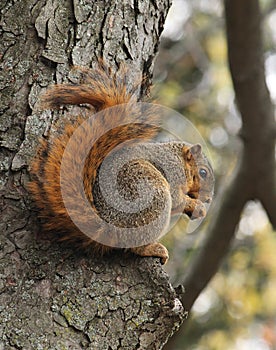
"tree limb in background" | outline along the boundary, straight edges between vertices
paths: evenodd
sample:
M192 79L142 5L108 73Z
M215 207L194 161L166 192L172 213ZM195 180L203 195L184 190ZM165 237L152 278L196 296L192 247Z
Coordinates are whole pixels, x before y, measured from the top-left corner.
M254 0L247 1L233 0L225 0L225 12L228 46L229 63L238 106L240 110L243 123L241 135L243 142L243 149L238 168L227 190L216 200L220 205L213 222L209 228L201 249L191 262L183 281L186 291L182 301L188 310L216 272L229 247L231 240L235 233L235 229L239 221L242 210L247 201L253 199L260 199L273 225L275 226L276 215L275 208L276 199L275 190L275 160L274 156L275 138L275 132L273 112L273 108L265 81L261 31L261 14L258 1Z

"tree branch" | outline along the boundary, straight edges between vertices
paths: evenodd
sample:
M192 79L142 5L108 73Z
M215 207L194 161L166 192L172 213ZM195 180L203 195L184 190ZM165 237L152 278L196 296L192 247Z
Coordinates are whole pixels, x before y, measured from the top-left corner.
M255 0L248 2L231 1L225 0L226 26L227 30L229 62L238 106L242 116L243 124L241 135L244 141L244 158L245 164L248 174L248 180L252 185L252 189L251 198L260 199L274 227L276 227L276 212L275 208L276 198L276 191L275 182L276 176L275 153L275 130L274 109L265 80L261 25L262 17L259 6L259 2Z
M192 261L184 278L184 283L186 290L183 302L186 308L190 309L199 294L206 286L217 270L228 249L235 232L235 228L239 221L241 212L246 201L255 198L260 199L268 211L273 223L275 219L275 212L272 208L276 204L275 185L274 130L273 108L265 82L261 32L260 26L261 22L261 16L258 0L243 1L237 0L225 0L225 10L228 46L229 63L238 105L242 116L243 124L241 136L244 142L244 147L237 171L228 189L216 201L221 204L209 228L201 249Z

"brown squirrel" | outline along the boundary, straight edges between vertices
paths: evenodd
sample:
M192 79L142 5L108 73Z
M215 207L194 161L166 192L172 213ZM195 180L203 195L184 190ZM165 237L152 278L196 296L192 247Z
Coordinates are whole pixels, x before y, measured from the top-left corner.
M49 140L41 140L38 152L31 165L32 180L29 184L29 188L39 209L43 227L47 230L54 231L61 240L76 242L84 247L91 246L95 251L106 252L116 248L128 248L133 252L141 256L151 256L160 257L163 264L168 260L168 250L156 240L167 230L171 215L185 213L192 219L205 216L206 212L204 203L210 203L213 195L214 179L212 167L203 153L200 144L192 145L177 141L169 142L154 142L153 138L158 134L158 118L154 105L138 105L138 96L139 84L131 88L127 88L127 70L122 68L116 74L102 64L94 69L78 68L82 75L82 82L76 85L62 84L50 87L41 99L42 108L56 108L68 104L74 105L89 104L95 108L92 118L82 117L72 124L68 123L59 135L51 135Z

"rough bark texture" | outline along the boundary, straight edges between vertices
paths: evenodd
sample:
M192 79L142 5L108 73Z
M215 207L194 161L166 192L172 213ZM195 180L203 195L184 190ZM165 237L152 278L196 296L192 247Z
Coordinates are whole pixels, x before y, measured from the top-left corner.
M36 237L38 230L35 213L30 210L30 200L26 191L29 161L35 151L38 139L50 130L56 132L52 125L57 115L46 111L39 114L33 110L41 90L50 83L67 81L70 65L90 65L101 56L115 67L118 62L127 61L132 65L134 72L151 76L154 58L157 52L158 42L170 1L149 0L143 1L94 1L21 0L1 2L0 41L1 93L0 116L0 188L1 192L0 247L0 349L160 349L167 339L181 324L185 313L158 260L153 258L145 259L117 253L102 259L95 259L71 248L49 242L46 237Z

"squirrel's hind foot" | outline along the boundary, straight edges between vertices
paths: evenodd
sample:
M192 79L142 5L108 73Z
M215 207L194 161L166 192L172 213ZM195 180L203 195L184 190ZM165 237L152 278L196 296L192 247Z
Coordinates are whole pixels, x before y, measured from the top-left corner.
M167 248L160 243L156 242L154 243L150 243L150 244L138 247L131 248L130 250L134 253L140 256L145 257L160 257L161 259L161 263L165 265L168 260L169 256Z

